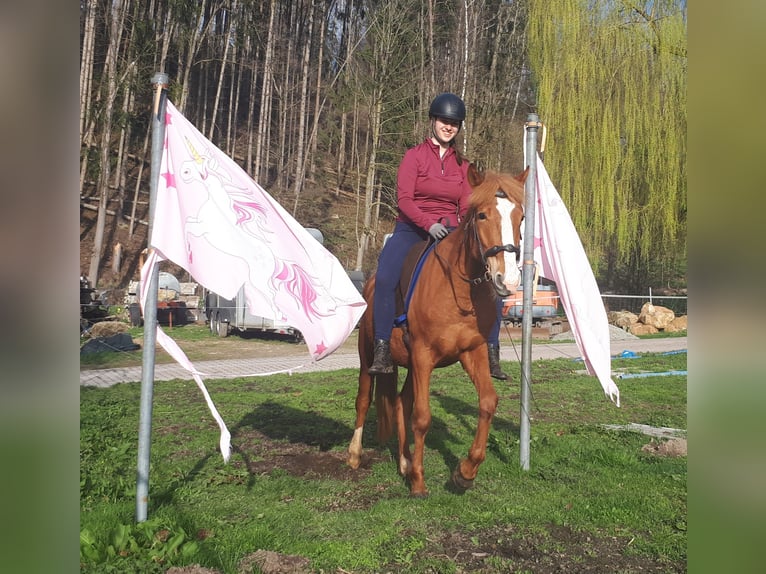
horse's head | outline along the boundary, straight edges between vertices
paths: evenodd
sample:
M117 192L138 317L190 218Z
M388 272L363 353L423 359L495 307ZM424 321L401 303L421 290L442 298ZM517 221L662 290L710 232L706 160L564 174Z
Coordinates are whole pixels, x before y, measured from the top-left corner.
M521 224L524 214L524 183L528 174L528 169L517 176L489 171L484 171L471 164L468 171L468 179L472 189L470 214L465 220L473 222L473 226L486 269L486 276L499 296L505 297L515 292L520 282L519 262L521 237Z

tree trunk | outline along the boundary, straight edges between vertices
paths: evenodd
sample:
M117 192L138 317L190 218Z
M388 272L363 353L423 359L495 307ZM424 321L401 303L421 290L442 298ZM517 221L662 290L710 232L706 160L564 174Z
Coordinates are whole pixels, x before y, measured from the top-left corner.
M98 186L100 191L99 208L96 225L93 248L88 275L88 279L93 287L98 287L99 273L102 255L106 216L106 212L109 200L110 156L113 111L117 90L117 61L122 29L122 17L123 11L122 0L112 0L111 5L110 30L110 39L105 64L105 75L107 79L107 97L105 97L100 147L100 158L101 168Z
M223 39L224 47L218 79L216 83L216 92L212 110L208 135L208 139L213 141L216 120L224 82L225 82L227 66L226 65L234 29L233 22L233 17L236 12L237 4L236 0L234 0L228 20L229 24L228 30L223 33Z
M117 156L117 163L115 169L114 185L117 189L117 195L119 203L117 211L121 220L125 218L125 200L128 165L128 145L130 140L132 123L127 121L124 126L120 131L120 135ZM129 77L123 99L122 113L124 117L128 117L129 112L132 108L134 100L134 93L131 87L135 80L135 67L131 61L129 72Z
M428 88L428 92L430 93L432 98L436 96L436 86L435 71L436 53L434 47L434 0L428 0L428 57L430 73Z
M93 78L93 71L95 28L95 24L97 8L97 0L87 0L85 7L85 20L82 44L82 50L80 70L80 140L81 146L85 146L87 142L85 140L85 133L89 120L92 94L91 89Z
M268 138L270 122L272 100L273 68L275 35L275 18L277 9L276 0L271 0L267 40L263 66L263 71L258 128L256 135L255 166L253 172L256 180L267 181L268 160L266 158L266 151L271 143Z
M294 202L292 216L296 216L300 194L302 190L305 175L306 123L306 117L308 105L308 81L310 73L309 67L311 42L313 34L313 24L314 2L310 0L309 5L309 10L308 29L304 44L302 60L302 74L300 100L300 108L298 114L298 132L296 140L296 162L295 177L293 189L294 195Z
M373 110L370 116L371 129L372 133L368 159L365 187L365 195L363 221L363 228L357 254L355 269L361 269L372 232L377 226L377 218L373 219L373 201L375 194L376 166L378 146L381 128L382 106L382 99L379 87Z
M155 32L155 43L160 44L161 47L159 55L155 55L155 60L153 65L154 69L161 71L165 69L170 45L176 26L172 11L172 6L168 5L164 19L161 13L156 13L156 20L161 20L165 23L162 27L158 26ZM143 173L149 148L150 134L150 130L147 128L140 156L139 167L134 190L129 227L129 236L132 237L135 231L135 227L136 215L140 190L143 184ZM148 14L153 14L151 8Z
M314 119L310 138L311 146L309 176L312 181L315 177L317 148L317 143L318 139L317 134L319 128L320 112L320 97L322 90L324 48L326 32L326 18L322 16L318 42L318 52L316 70L316 83L314 109ZM319 13L324 14L324 5Z
M197 20L192 23L193 32L189 37L186 52L186 56L182 64L181 94L179 99L178 108L181 113L184 113L190 89L190 80L191 70L205 30L207 29L207 23L203 24L207 7L207 0L201 0Z
M236 152L236 131L238 112L240 91L243 80L244 72L244 66L237 67L238 53L235 49L232 56L230 79L233 85L230 88L227 122L226 139L226 146L227 154L233 157ZM234 34L238 37L238 28Z
M348 113L344 111L341 115L340 136L340 140L338 145L336 169L337 170L336 187L336 194L337 196L345 179L344 177L346 162L346 157L345 153L346 145L346 137Z
M95 125L95 121L92 117L93 102L94 96L98 102L100 90L94 90L94 57L96 29L95 25L98 8L98 0L87 0L83 37L80 77L80 126L81 160L79 184L80 197L84 195L84 183L88 167L90 151L93 143Z
M292 14L293 21L289 23L290 34L288 34L287 51L284 63L282 80L280 88L279 109L280 122L279 129L279 152L277 162L277 174L276 187L280 189L286 189L288 185L287 171L291 161L290 147L288 139L288 132L289 118L292 114L293 106L291 76L291 63L294 46L298 33L298 18Z

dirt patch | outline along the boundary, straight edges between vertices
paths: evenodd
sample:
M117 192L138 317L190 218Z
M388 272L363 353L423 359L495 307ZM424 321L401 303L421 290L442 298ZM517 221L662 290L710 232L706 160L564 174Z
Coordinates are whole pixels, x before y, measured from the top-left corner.
M242 559L237 567L238 574L251 574L256 567L261 574L310 574L314 571L310 568L310 561L305 557L281 554L276 552L264 550L259 550ZM180 567L173 567L167 570L165 574L222 574L219 570L210 569L197 565Z
M246 463L249 472L254 475L263 475L279 470L291 475L308 479L331 479L345 481L357 481L369 475L372 464L386 459L382 456L368 456L357 470L353 470L346 464L347 454L339 452L320 452L310 446L300 445L290 445L288 450L294 452L272 452L257 461L250 461Z
M389 459L387 454L380 450L366 449L359 469L353 470L346 464L347 455L346 451L329 450L324 441L318 442L310 437L304 437L303 442L293 435L285 440L272 438L257 430L240 428L233 435L234 450L241 455L250 474L255 476L269 474L279 470L290 475L307 479L330 479L343 481L356 482L369 476L373 464ZM339 428L337 432L329 431L333 438L330 442L334 444L349 442L352 433Z
M262 574L307 574L311 572L309 559L299 556L281 554L276 552L263 550L259 550L254 553L244 558L238 566L238 572L245 574L253 571L253 566L257 566Z
M596 536L575 531L565 526L550 525L546 532L537 534L523 533L511 526L468 532L454 532L428 540L427 546L411 558L414 563L423 562L429 559L448 559L455 565L457 573L498 574L511 571L541 574L601 574L605 572L675 574L685 573L687 569L685 562L672 562L635 556L630 552L631 538L614 536ZM247 556L239 563L238 572L249 573L255 565L265 574L312 574L316 572L307 558L261 550ZM195 566L169 569L166 574L221 574L217 571ZM384 569L388 573L404 574L412 569L409 565L391 564Z
M673 563L634 556L630 551L631 538L611 536L598 537L576 531L564 526L550 525L546 533L536 534L522 533L512 526L501 527L475 532L455 532L431 541L418 557L438 556L450 558L460 572L493 574L507 571L530 572L537 574L600 574L605 572L642 573L662 573L666 574L686 572L686 563ZM393 570L402 574L406 569Z

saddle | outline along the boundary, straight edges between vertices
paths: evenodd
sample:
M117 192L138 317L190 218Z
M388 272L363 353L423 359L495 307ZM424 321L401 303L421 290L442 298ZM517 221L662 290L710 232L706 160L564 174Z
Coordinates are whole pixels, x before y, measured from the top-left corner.
M429 238L413 245L405 258L399 283L397 287L395 296L396 312L394 322L394 327L404 328L405 334L405 342L407 338L406 322L407 324L407 313L411 296L419 277L420 271L425 260L436 244L433 240Z

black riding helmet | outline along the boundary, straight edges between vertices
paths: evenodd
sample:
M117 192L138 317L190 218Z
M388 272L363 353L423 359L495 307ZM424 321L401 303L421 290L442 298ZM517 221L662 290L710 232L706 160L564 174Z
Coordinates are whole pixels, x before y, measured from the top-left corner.
M429 111L429 116L433 118L442 118L460 122L464 122L466 115L466 110L464 102L456 95L452 93L444 92L435 97L430 106Z

